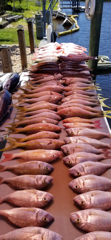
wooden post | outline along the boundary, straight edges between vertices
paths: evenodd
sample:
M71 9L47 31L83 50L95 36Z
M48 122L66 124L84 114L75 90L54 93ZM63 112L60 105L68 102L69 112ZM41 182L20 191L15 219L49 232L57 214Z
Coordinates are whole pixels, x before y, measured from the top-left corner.
M27 21L28 23L28 28L29 36L30 48L32 54L34 51L34 37L33 24L32 19L31 19Z
M10 48L6 46L1 46L0 49L0 53L2 64L3 73L5 73L12 72L12 68L11 55Z
M18 34L18 37L20 50L21 60L22 65L22 69L23 71L26 67L27 69L27 63L26 50L25 41L24 30L23 29L19 29L17 30Z
M101 28L102 13L103 7L103 0L96 0L95 14L94 15L91 21L90 33L90 37L89 52L89 56L93 56L96 57L96 56L98 57L99 48L99 44ZM88 63L88 67L92 69L95 74L96 74L97 66L97 60L90 60Z

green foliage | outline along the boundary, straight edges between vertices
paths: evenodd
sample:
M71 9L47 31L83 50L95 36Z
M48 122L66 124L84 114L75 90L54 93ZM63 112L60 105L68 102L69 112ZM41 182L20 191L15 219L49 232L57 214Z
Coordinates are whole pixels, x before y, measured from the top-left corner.
M8 0L0 0L0 12L4 11L8 2Z
M40 7L35 4L36 2L36 0L22 0L20 4L20 2L21 1L17 0L15 2L15 9L18 10L14 12L10 11L6 12L10 14L17 15L15 14L21 15L22 12L24 18L20 20L17 22L12 22L8 27L4 29L0 29L0 44L18 44L17 26L19 25L23 25L25 36L25 41L27 46L29 46L29 37L27 24L26 19L27 18L35 17L35 15L38 11L42 10L42 0L40 0L41 2L41 7ZM35 23L34 26L34 37L35 43L38 47L38 44L40 41L36 39ZM0 0L0 4L3 1L3 2L8 1L8 6L9 5L11 5L13 8L13 0L12 1L4 0ZM51 0L46 0L46 9L48 8L50 1Z

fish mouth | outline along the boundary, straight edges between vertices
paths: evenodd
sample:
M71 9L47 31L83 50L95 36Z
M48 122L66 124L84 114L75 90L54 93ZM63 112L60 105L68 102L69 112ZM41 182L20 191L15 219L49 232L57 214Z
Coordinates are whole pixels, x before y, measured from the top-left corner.
M70 221L71 219L72 223L77 224L79 223L79 215L76 213L70 213Z

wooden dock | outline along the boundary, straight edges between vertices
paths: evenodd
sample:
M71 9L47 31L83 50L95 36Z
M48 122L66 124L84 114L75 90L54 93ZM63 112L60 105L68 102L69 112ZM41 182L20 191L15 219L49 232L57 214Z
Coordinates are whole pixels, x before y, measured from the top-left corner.
M72 9L79 12L80 11L84 11L85 8L80 6L80 0L68 0L70 1L66 0L61 0L59 1L60 7L60 9Z

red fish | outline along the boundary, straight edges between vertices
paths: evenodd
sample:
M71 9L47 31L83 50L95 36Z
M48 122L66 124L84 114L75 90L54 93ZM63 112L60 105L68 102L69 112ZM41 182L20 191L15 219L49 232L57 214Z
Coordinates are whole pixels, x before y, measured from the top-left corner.
M61 131L61 127L58 126L54 124L48 123L38 123L36 124L28 125L23 128L16 128L12 126L13 127L7 127L11 132L16 133L21 133L19 132L23 133L30 134L36 133L40 131L46 131L59 132Z
M23 151L18 153L10 154L4 154L5 159L1 161L4 162L9 161L17 158L22 159L24 161L34 161L32 160L40 161L51 162L55 160L59 157L61 156L61 152L56 150L50 150L39 149L35 150L31 150Z
M97 130L93 129L86 128L82 129L84 128L68 128L70 129L66 129L66 133L67 132L69 136L85 136L91 138L100 139L105 138L109 138L111 137L109 133L101 132Z

